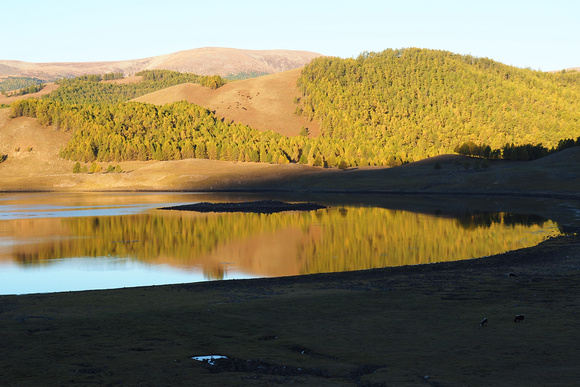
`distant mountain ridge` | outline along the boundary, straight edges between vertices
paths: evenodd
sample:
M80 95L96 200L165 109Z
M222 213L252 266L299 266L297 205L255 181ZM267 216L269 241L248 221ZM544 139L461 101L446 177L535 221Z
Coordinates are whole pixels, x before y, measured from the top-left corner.
M313 59L323 55L307 51L285 50L248 50L228 48L206 47L141 59L103 62L72 62L34 63L11 60L0 60L0 78L8 76L21 77L33 77L45 80L52 80L65 77L71 77L88 74L123 73L128 76L143 70L161 69L195 73L201 75L219 75L223 77L243 73L270 74L302 67Z

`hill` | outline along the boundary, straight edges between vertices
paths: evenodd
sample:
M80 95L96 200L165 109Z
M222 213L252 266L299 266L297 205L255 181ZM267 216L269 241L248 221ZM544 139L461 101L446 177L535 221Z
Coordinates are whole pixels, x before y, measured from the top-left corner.
M1 190L9 190L14 186L23 188L28 187L33 190L37 183L34 178L45 178L49 181L57 176L60 176L71 168L70 161L65 160L58 157L58 150L71 139L72 132L59 131L52 127L46 127L38 124L36 120L26 118L20 119L9 119L9 109L0 109L0 155L7 156L5 161L0 164L0 169L2 176Z
M214 91L194 85L182 85L187 82L203 82L204 76L161 70L145 71L144 82L120 85L93 81L94 76L62 81L63 85L40 102L32 100L16 102L12 107L16 115L38 117L43 124L57 123L75 131L74 137L60 155L76 161L180 160L193 157L217 160L307 164L315 166L392 166L462 150L465 143L466 155L502 155L509 159L528 160L559 146L561 140L579 137L577 123L580 119L580 75L572 72L552 74L519 69L489 60L434 50L406 49L362 54L358 59L317 58L301 70L257 79L234 82ZM183 100L210 107L208 112L176 102L161 107L124 101L155 91L152 95L135 100L162 103ZM295 136L303 126L319 133L313 122L321 123L320 137ZM278 132L259 134L251 128ZM302 97L296 97L295 77Z
M141 161L119 162L124 173L72 173L74 162L62 159L58 156L59 150L66 145L72 133L59 131L38 124L35 119L24 117L9 119L9 109L0 109L0 154L8 155L6 161L0 163L0 191L7 191L198 191L235 190L276 190L287 192L427 193L432 194L534 195L579 197L580 187L580 147L571 148L532 162L514 162L499 160L492 160L488 169L476 169L478 160L456 155L441 156L392 168L355 168L344 170L318 168L299 164L286 164L282 165L250 162L245 163L199 159L192 159L172 161ZM437 170L432 166L438 162L442 168ZM463 168L466 162L472 163L469 169ZM105 170L108 163L100 163Z
M183 84L171 87L136 98L132 101L151 103L158 105L162 105L182 100L204 107L215 112L218 117L222 117L235 122L240 122L253 128L264 131L269 130L288 136L297 136L302 127L308 128L311 135L317 136L319 132L319 126L316 121L309 121L306 117L295 115L296 106L295 99L300 95L296 83L302 69L295 69L265 76L229 83L217 89L212 90L197 84Z
M92 74L121 73L128 76L144 70L152 70L159 69L193 73L201 75L219 75L225 77L241 74L254 75L269 74L301 67L321 54L304 51L280 50L246 50L227 48L217 48L210 47L182 51L170 54L141 59L105 62L33 63L11 60L0 60L0 76L34 77L46 80Z
M545 73L508 66L486 58L478 58L441 51L412 48L361 54L356 60L327 57L315 59L306 66L298 82L302 93L303 115L320 122L322 135L329 138L337 138L358 144L363 150L370 144L377 144L384 150L403 161L418 160L423 158L452 152L463 142L471 141L477 144L487 144L496 150L511 142L516 145L541 143L551 148L564 138L577 138L580 134L580 72Z
M10 97L0 94L0 104L6 104L8 105L17 100L25 99L30 98L40 98L45 95L49 94L58 88L58 85L52 82L48 84L41 90L39 92L21 95L14 96L10 96Z
M487 168L480 160L454 158L455 167L444 158L413 164L424 172L409 175L405 172L379 172L366 166L393 166L451 152L466 141L491 144L495 149L509 142L554 146L562 139L578 137L580 114L580 76L572 72L552 74L514 68L490 60L431 50L407 49L363 54L358 59L317 58L304 68L243 81L232 82L214 90L194 84L156 83L168 77L190 82L199 76L163 70L151 71L133 83L122 81L97 82L90 79L67 80L68 90L61 87L46 98L17 101L12 104L12 115L37 118L40 123L74 131L68 142L59 147L61 156L73 161L107 163L181 160L181 168L213 165L228 170L230 164L206 163L191 158L248 163L232 167L238 176L262 163L290 164L279 171L318 171L304 166L359 167L359 171L341 176L342 171L324 171L318 180L309 180L312 189L343 189L382 190L403 189L470 190L485 176L486 185L498 185L493 191L512 190L511 183L503 188L503 178L494 175L499 164L492 164L493 173L459 174L463 163L466 171ZM223 189L257 187L253 182L273 181L260 179L229 179L218 187ZM296 134L305 123L316 134L315 121L321 121L321 135L310 138ZM216 187L215 181L210 185L189 184L187 179L166 184L181 189ZM121 93L138 86L145 91L140 98L125 103L130 97ZM432 172L436 161L443 170L456 169L453 173ZM535 189L533 183L518 181L517 185ZM4 153L9 156L4 166L10 165L10 141ZM280 183L308 189L303 183ZM149 86L151 90L140 86L146 77ZM146 183L137 186L163 187ZM294 115L302 108L303 117ZM380 179L391 178L389 185ZM407 171L404 166L393 171ZM399 176L415 176L406 180ZM155 166L157 172L165 166ZM111 99L112 94L122 99Z

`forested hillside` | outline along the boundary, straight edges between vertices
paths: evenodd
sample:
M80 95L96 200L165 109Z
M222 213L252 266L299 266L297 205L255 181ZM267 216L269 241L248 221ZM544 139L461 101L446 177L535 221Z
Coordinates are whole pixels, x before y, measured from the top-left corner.
M169 104L160 107L150 104L132 102L113 104L94 104L70 105L47 100L28 99L17 101L12 104L12 117L28 116L36 118L41 125L51 125L61 130L74 130L73 137L59 155L67 159L86 162L97 161L160 160L176 160L188 158L197 158L217 160L278 163L301 162L322 165L322 160L312 143L316 144L316 140L310 141L302 136L290 138L271 132L260 132L245 125L222 121L207 109L183 101Z
M224 82L220 76L203 76L160 70L142 72L142 82L125 84L102 82L103 77L95 75L62 80L59 88L39 101L33 99L13 102L12 117L28 116L37 118L41 124L74 131L71 141L61 152L62 157L77 161L175 160L189 158L276 163L299 163L320 166L392 166L454 151L481 156L509 151L511 159L528 159L528 152L545 154L552 147L563 148L561 140L580 137L580 72L544 73L507 66L490 60L431 50L405 49L363 54L356 59L318 58L305 67L298 81L303 97L297 100L297 112L321 123L323 135L310 139L304 129L300 136L286 137L269 131L261 132L242 124L229 121L204 108L184 102L159 106L127 101L140 95L185 82L200 83L209 88L219 88ZM116 74L108 74L103 78L114 79ZM471 149L487 150L482 154ZM526 157L518 157L522 150Z
M562 138L577 138L580 134L580 72L546 73L508 66L488 59L454 54L449 52L413 48L361 54L357 59L344 59L332 57L317 58L305 67L298 84L303 94L300 113L320 122L323 136L353 142L363 147L367 144L380 144L381 148L403 160L416 160L435 155L453 152L456 147L465 142L490 145L494 149L502 148L506 143L523 144L541 144L553 148Z
M11 91L16 90L27 88L31 86L37 86L42 84L46 81L36 78L26 77L7 77L3 79L0 77L0 93L6 93Z
M142 77L141 82L127 84L107 83L100 81L122 78L122 74L91 75L59 80L59 88L44 98L67 104L92 103L113 103L124 102L137 97L172 86L184 83L199 83L212 89L218 88L225 83L219 75L211 76L202 76L190 73L182 73L166 70L148 70L135 74Z

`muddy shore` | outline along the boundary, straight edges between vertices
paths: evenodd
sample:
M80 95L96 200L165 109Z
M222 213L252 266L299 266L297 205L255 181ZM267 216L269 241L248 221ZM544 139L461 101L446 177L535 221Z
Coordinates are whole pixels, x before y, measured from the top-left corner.
M246 212L268 214L287 211L311 211L325 208L325 206L314 203L288 203L276 200L259 200L257 201L226 203L217 203L203 202L191 204L167 207L159 208L163 210L193 211L198 212Z

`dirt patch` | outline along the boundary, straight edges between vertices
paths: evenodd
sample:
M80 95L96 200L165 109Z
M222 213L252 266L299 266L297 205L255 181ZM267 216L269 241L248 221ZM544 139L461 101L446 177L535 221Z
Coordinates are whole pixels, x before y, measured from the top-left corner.
M66 172L72 172L73 163L62 159L58 157L59 148L70 139L72 133L55 130L53 127L45 127L37 124L36 120L24 117L13 119L9 119L9 109L0 109L0 154L6 155L6 161L0 164L1 177L7 184L3 188L10 187L10 183L13 179L26 178L25 186L34 191L36 183L33 177L52 178Z

